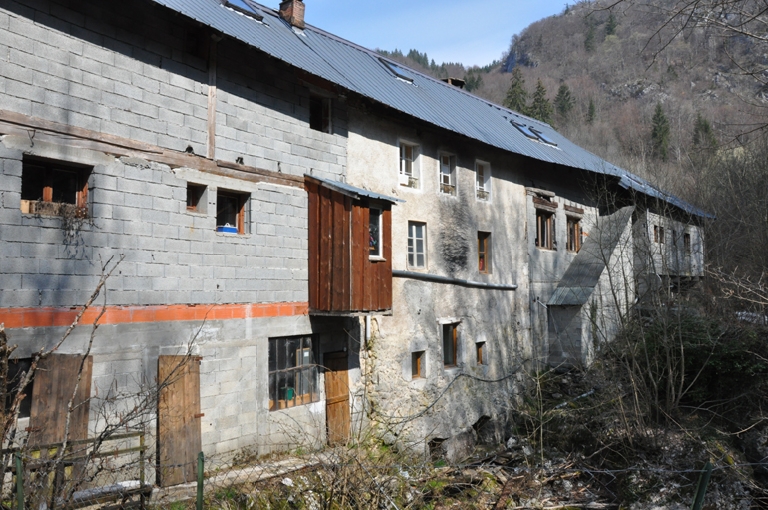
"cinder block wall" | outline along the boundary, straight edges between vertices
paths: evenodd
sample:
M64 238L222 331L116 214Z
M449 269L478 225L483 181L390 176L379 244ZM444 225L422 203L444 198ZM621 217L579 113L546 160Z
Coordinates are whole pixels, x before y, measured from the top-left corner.
M323 442L325 426L324 403L272 413L268 412L268 337L311 334L314 330L306 313L307 289L307 197L302 188L261 183L207 173L195 168L175 168L142 158L126 157L40 141L31 136L4 136L0 141L0 309L7 311L57 309L82 305L98 283L101 264L111 257L126 256L107 285L107 304L148 308L187 305L220 306L233 303L247 308L246 318L209 317L205 322L167 314L152 321L102 325L94 349L92 428L99 426L99 410L113 387L128 395L155 381L158 355L183 353L192 340L192 353L202 356L201 385L203 448L209 456L248 447L260 453L293 447L300 442ZM90 1L0 0L0 109L181 151L191 146L195 154L206 155L209 75L206 61L187 51L189 38L201 30L161 7L137 0L114 3ZM309 130L309 92L289 67L227 39L219 42L216 159L230 161L242 157L246 165L297 175L312 174L342 180L346 167L346 106L334 101L333 134ZM68 236L60 218L20 213L23 158L32 156L85 165L93 169L88 180L90 219ZM247 235L216 234L216 196L219 188L251 193L251 212ZM30 321L8 330L12 342L20 344L16 356L23 357L61 337L63 329ZM186 211L187 182L207 185L205 214ZM61 353L84 353L91 328L83 326L62 346ZM278 307L258 308L271 303L287 303Z

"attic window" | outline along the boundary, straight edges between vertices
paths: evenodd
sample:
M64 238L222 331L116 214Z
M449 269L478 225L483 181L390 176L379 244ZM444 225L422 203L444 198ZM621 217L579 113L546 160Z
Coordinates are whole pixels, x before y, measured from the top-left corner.
M546 144L554 146L557 146L557 143L556 143L552 140L546 136L540 131L532 128L530 128L530 132L531 131L535 134L536 134L540 141L541 141Z
M407 70L401 67L394 63L380 58L380 62L385 65L390 72L397 78L409 83L413 83L414 79Z

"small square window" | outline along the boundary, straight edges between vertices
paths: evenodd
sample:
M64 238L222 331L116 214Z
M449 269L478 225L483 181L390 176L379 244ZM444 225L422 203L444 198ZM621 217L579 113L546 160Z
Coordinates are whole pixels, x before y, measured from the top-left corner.
M659 225L654 225L654 242L660 244L664 244L665 242L664 227L658 226Z
M331 99L310 93L310 103L309 112L310 120L309 124L311 129L327 133L332 133L331 112Z
M458 323L442 324L443 355L444 365L446 367L455 367L458 363Z
M268 366L269 370L269 411L288 408L319 401L317 364L315 364L312 340L312 336L300 336L296 337L270 338Z
M418 146L402 142L400 144L400 158L399 179L401 185L413 188L418 188L420 174L418 166Z
M440 156L440 193L451 195L456 195L456 157L448 154L444 154Z
M204 197L207 187L199 184L187 183L187 196L186 205L187 211L203 213L205 212L205 204Z
M491 233L487 232L478 232L478 268L480 272L486 274L491 273Z
M381 209L371 208L369 210L369 257L379 258L383 256L382 247L382 213Z
M84 218L88 217L88 178L92 169L61 163L56 161L28 158L24 158L22 170L21 213L35 214L46 216L62 216Z
M426 268L426 224L418 222L408 222L408 266L414 268Z
M478 161L476 164L476 196L478 200L489 201L491 196L491 169L488 163Z
M476 357L478 365L485 365L487 364L485 347L487 342L478 342L475 344L476 350Z
M423 351L412 352L411 360L412 362L412 378L414 379L425 378L425 352Z
M237 234L244 234L248 233L250 221L249 214L250 199L250 194L232 191L220 190L217 193L217 210L216 223L218 232Z
M545 210L537 209L536 212L536 232L535 245L540 248L549 250L553 250L556 248L555 239L555 223L554 214Z
M582 234L580 222L579 218L567 217L567 236L568 234L566 249L571 252L577 252L581 249Z

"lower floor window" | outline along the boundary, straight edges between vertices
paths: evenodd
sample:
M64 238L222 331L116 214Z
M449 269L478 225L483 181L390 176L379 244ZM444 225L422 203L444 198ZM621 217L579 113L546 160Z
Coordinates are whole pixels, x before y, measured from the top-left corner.
M476 345L477 365L487 365L486 355L485 342L477 342Z
M412 379L425 378L425 351L418 351L416 352L412 352Z
M317 386L318 376L318 371L315 363L311 336L269 338L269 411L288 408L319 401L319 394Z
M458 337L457 333L458 327L458 323L442 324L443 353L444 367L453 367L457 365L458 345Z

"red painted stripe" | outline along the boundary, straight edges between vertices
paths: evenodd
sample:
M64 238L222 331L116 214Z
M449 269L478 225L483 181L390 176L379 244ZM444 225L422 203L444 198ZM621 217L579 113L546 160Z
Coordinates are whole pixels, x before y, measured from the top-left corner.
M274 317L304 315L308 315L308 303L300 302L296 303L279 303L196 305L123 306L108 306L99 324L113 324L182 321L242 319L249 317ZM0 324L4 323L7 329L17 328L64 326L71 325L82 308L78 307L64 308L42 307L40 308L8 308L0 309ZM92 307L83 314L79 324L92 324L102 309L101 307Z

